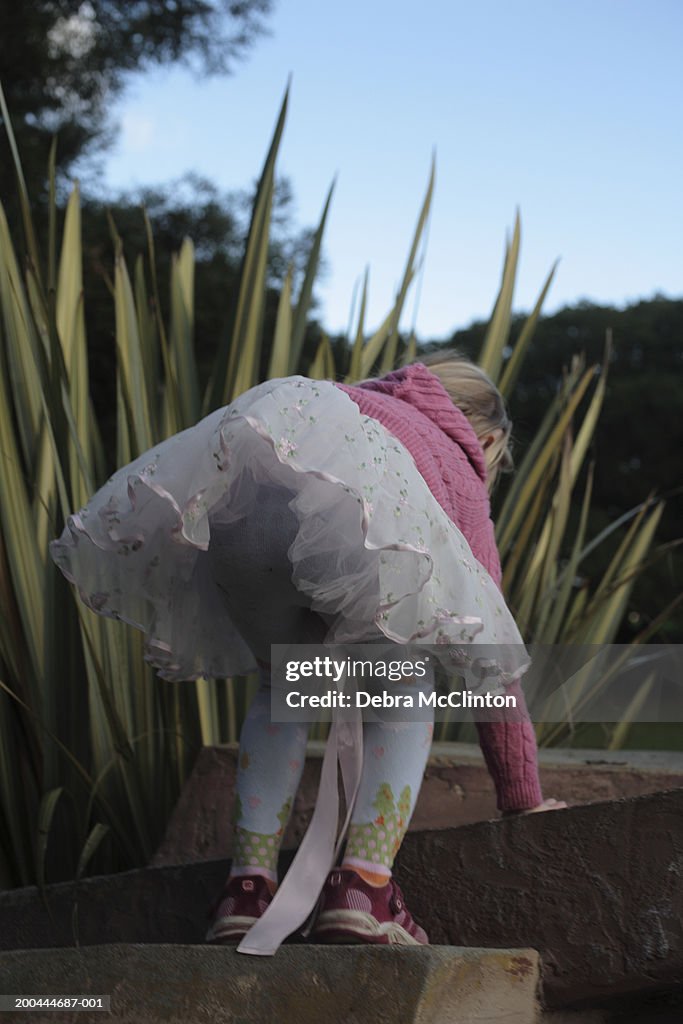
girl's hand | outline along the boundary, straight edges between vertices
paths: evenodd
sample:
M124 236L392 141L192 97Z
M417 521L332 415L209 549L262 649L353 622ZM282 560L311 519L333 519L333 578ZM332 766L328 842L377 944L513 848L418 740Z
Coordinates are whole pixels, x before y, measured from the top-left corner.
M506 817L530 814L542 811L557 810L567 808L567 803L563 801L559 801L554 798L547 798L540 804L532 808L516 811L506 811L502 812L502 817Z

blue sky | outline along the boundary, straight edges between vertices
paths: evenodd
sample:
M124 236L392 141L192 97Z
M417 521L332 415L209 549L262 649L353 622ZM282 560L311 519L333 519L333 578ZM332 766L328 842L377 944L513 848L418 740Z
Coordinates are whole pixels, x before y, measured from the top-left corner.
M530 309L555 258L561 259L545 312L583 298L618 305L660 291L672 296L682 295L683 86L683 4L678 0L471 0L346 0L345 4L305 0L277 0L268 37L261 38L232 77L200 80L179 69L160 70L134 81L115 110L123 129L105 164L105 183L112 188L162 183L193 170L226 189L246 187L259 175L288 78L292 74L289 111L277 169L293 183L297 226L316 225L332 178L339 174L323 246L330 272L317 286L323 324L332 331L346 329L354 285L370 265L368 328L386 316L402 273L428 179L432 150L436 150L436 185L424 272L419 289L411 292L401 326L416 326L419 338L440 337L490 313L498 286L506 233L521 208L522 242L515 309Z

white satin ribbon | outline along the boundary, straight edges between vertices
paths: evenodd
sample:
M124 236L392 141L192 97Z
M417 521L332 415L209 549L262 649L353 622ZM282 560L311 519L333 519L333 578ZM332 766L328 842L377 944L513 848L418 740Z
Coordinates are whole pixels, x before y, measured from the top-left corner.
M356 707L350 720L342 720L338 707L334 707L332 723L325 749L317 798L309 825L291 865L264 914L254 923L236 948L237 952L264 956L273 955L285 938L310 918L303 932L308 936L314 924L313 913L317 906L322 888L329 872L336 863L347 831L360 783L363 755L363 731L360 710ZM337 832L339 812L338 761L341 767L346 806L346 817L338 837Z

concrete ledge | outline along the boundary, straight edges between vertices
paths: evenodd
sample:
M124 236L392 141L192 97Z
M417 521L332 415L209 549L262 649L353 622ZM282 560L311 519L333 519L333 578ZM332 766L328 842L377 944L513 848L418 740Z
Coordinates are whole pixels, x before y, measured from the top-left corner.
M400 851L395 870L411 911L435 944L484 948L534 948L541 954L545 1009L598 1008L623 997L634 1002L650 993L683 993L683 788L665 793L436 831L408 833ZM153 868L82 880L76 893L69 883L48 887L50 918L34 887L0 893L0 949L115 943L202 943L207 926L206 911L227 876L230 861L220 860L189 865ZM284 872L294 853L282 854L279 868Z
M220 860L194 865L138 869L107 876L96 876L83 879L77 887L70 883L60 883L47 887L47 907L35 886L0 892L0 950L34 949L121 943L202 943L208 927L207 910L221 890L229 871L230 861ZM294 854L290 852L280 857L280 872L285 871Z
M292 1022L302 1024L495 1024L534 1024L537 1018L538 957L534 950L486 950L439 947L282 946L274 957L246 956L227 948L168 945L110 945L80 949L9 952L0 954L0 977L5 992L28 994L110 994L112 1013L58 1013L60 1024L87 1024L112 1019L122 1024L264 1024ZM33 1013L29 1016L33 1024L54 1024L55 1012Z
M406 838L397 858L396 870L409 904L434 943L480 946L530 946L541 953L543 993L546 1008L597 1006L623 996L681 989L683 978L683 788L668 792L473 825L458 829L417 833Z
M539 751L540 774L545 794L577 804L634 797L683 786L683 752L614 752L552 749ZM169 822L164 839L151 862L157 866L217 859L230 856L232 844L231 811L237 763L237 744L202 748ZM410 827L414 831L457 827L498 817L494 788L477 744L434 744ZM301 784L284 838L284 849L297 847L310 819L317 791L324 743L312 742L309 747Z
M683 991L677 994L672 992L633 999L633 997L614 1000L611 1008L596 1010L589 1009L568 1011L564 1010L542 1011L536 1024L680 1024L683 1019Z

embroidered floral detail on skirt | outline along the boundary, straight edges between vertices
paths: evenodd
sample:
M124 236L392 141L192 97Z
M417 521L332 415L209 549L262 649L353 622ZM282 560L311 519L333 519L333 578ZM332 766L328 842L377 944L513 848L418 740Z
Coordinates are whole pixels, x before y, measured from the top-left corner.
M529 661L514 621L492 579L475 559L466 540L433 497L408 451L376 421L362 414L350 398L333 384L295 376L262 383L187 429L163 441L115 473L81 510L69 516L61 537L50 542L51 557L93 611L128 623L145 632L145 657L165 680L223 677L256 669L253 655L230 620L210 568L212 527L258 513L259 487L280 485L293 495L290 506L298 521L298 531L289 551L293 582L330 626L326 642L358 642L378 632L397 642L438 644L446 662L450 646L497 645L503 682L522 674Z

